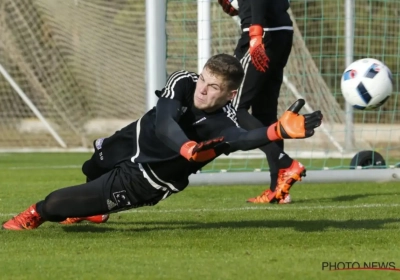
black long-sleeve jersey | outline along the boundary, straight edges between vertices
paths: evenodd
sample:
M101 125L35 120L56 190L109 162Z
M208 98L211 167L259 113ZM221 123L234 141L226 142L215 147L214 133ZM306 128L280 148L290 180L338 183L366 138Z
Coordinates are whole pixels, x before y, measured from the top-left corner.
M289 14L287 12L290 6L289 0L238 0L239 7L239 17L241 20L241 25L242 29L247 28L253 24L259 24L265 28L287 27L293 24Z
M259 147L269 142L266 135L266 128L247 131L240 128L236 120L236 112L230 102L221 108L211 113L207 113L196 108L193 101L198 75L194 73L185 71L177 71L170 76L164 88L156 93L159 98L157 106L148 112L140 119L130 124L110 137L95 141L95 148L101 155L107 168L111 168L119 162L129 159L133 162L138 163L140 168L144 171L145 177L155 186L163 187L175 193L187 187L189 175L196 172L209 162L198 163L189 161L180 155L181 145L190 140L199 142L222 136L230 143L230 149L226 153L238 150L247 150Z

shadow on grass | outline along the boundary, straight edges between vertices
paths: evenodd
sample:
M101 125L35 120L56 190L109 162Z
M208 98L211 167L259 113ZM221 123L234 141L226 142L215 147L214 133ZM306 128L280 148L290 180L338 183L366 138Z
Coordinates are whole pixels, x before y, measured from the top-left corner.
M91 225L85 224L70 226L65 226L63 229L68 232L101 232L114 231L119 232L123 231L136 232L146 232L159 231L178 230L231 229L245 229L249 228L270 229L282 228L293 229L300 232L321 232L333 229L348 230L372 230L383 229L385 225L393 223L399 223L400 219L377 219L355 220L337 221L325 219L323 220L315 220L311 221L307 220L263 220L241 221L212 222L208 223L204 223L192 221L174 222L176 221L164 222L159 221L153 222L125 222L121 221L113 222L110 221L102 225ZM399 228L398 224L389 228ZM133 228L125 228L130 225Z
M376 198L376 202L379 203L382 199L382 197L386 196L390 197L398 195L400 195L400 193L370 193L366 194L359 194L347 195L331 197L318 198L302 199L298 199L294 198L293 204L302 203L309 203L314 201L323 202L347 202L354 201L360 199L368 198L372 197Z

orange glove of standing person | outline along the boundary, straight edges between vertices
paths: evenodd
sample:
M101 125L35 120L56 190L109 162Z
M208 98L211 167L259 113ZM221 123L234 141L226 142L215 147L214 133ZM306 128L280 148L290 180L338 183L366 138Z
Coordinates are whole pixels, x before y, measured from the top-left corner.
M257 70L261 72L266 72L268 65L269 59L266 53L265 48L263 42L263 37L264 31L261 25L251 25L249 29L250 42L249 53L250 51L251 60L256 69Z

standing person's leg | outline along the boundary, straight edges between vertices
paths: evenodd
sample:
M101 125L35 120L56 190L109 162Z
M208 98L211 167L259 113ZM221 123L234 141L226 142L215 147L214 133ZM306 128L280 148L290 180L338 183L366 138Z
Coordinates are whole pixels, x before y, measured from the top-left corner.
M278 101L283 80L284 70L291 50L292 42L288 36L292 32L288 31L284 31L280 37L281 32L267 32L264 36L264 42L267 55L270 59L269 66L264 78L259 86L259 90L256 95L252 100L251 106L252 110L252 115L264 126L269 126L277 121L278 109ZM284 151L284 141L283 140L275 142L276 146L267 152L267 159L270 169L271 182L270 187L270 191L275 191L278 178L278 170L289 167L293 161ZM276 48L279 44L280 48Z
M263 125L267 126L277 121L278 109L278 103L281 86L283 82L284 69L289 58L292 46L293 36L293 31L278 31L266 33L264 39L267 54L270 59L268 73L262 87L264 90L259 92L253 100L252 107L252 113ZM270 166L271 181L270 190L265 191L260 196L250 199L249 202L259 203L272 198L267 194L276 190L277 193L275 197L280 198L279 203L287 203L291 201L288 191L294 183L300 180L302 176L305 176L305 169L303 165L297 161L290 158L287 154L283 152L283 141L276 143L281 148L275 150L268 154L267 159Z
M292 32L289 31L281 38L274 36L269 33L265 34L264 41L267 54L270 60L268 70L264 72L257 71L251 62L248 51L248 38L247 33L243 33L241 38L235 51L235 56L240 59L245 71L245 78L233 103L238 112L238 120L240 125L244 128L248 130L254 129L263 126L268 126L277 120L277 105L279 92L283 77L283 69L287 62L290 52L292 44ZM266 155L269 165L271 178L270 189L264 192L258 197L249 199L248 202L259 203L267 203L275 201L275 187L280 184L283 188L289 178L283 175L290 173L281 172L281 178L278 178L278 170L284 170L290 167L293 161L290 157L283 152L283 142L277 144L273 143L260 148ZM288 191L293 183L301 179L301 176L289 176L291 184L284 188ZM290 202L290 197L285 195L278 200L281 203L285 203ZM253 116L248 111L250 105L252 108ZM304 176L302 169L300 174ZM297 173L301 170L295 169Z
M291 158L283 149L284 147L284 141L279 141L274 145L274 149L267 151L267 159L270 169L270 175L271 179L270 188L265 191L261 195L249 199L248 202L257 203L266 203L270 201L273 193L276 191L278 192L275 197L279 196L278 203L282 204L291 202L291 197L289 194L289 190L294 183L301 180L301 177L305 176L305 168L301 163ZM269 89L272 93L267 95L263 94L258 95L253 99L254 103L252 105L252 114L265 126L269 126L277 121L277 103L281 83L280 80L282 76L279 76L279 71L273 71L268 81L270 86Z

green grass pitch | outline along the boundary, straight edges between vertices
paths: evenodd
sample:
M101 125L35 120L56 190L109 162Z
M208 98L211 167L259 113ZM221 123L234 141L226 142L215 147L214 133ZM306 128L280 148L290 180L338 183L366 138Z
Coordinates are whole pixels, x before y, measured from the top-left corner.
M366 270L330 271L321 267L324 262L336 263L343 262L394 262L396 268L400 268L400 219L399 185L395 183L370 183L353 184L309 184L299 183L292 188L293 205L253 205L245 203L246 198L259 194L266 186L241 186L189 187L183 192L173 196L153 207L146 207L114 214L106 224L96 225L87 223L65 226L54 223L45 223L37 230L17 232L0 230L0 279L203 279L400 279L400 271ZM0 154L0 218L2 222L46 196L51 191L62 187L81 183L84 179L79 166L90 155L86 154Z

